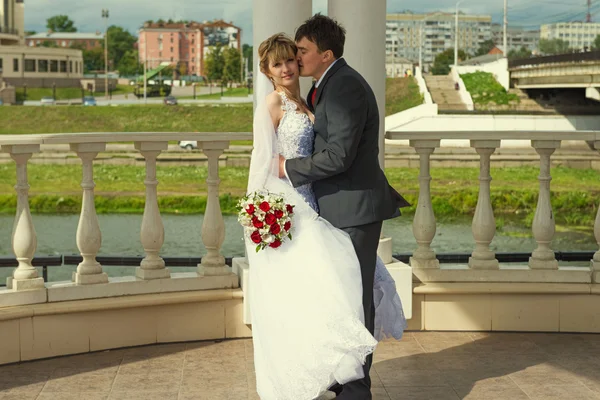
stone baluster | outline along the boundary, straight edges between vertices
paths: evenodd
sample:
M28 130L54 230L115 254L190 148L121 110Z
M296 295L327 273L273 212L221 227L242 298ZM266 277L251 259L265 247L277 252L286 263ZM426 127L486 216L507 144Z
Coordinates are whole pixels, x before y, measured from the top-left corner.
M136 270L136 277L147 280L153 279L170 278L170 271L165 267L165 261L158 255L164 242L164 228L158 204L157 193L156 162L157 158L161 151L168 149L168 142L135 142L135 148L144 156L146 164L146 178L144 182L146 187L146 199L140 234L141 242L146 254L140 265Z
M202 150L208 159L208 177L206 181L208 188L207 203L203 221L201 237L207 252L202 258L201 262L198 266L198 274L207 276L210 275L223 275L231 273L230 268L225 264L225 260L220 250L225 238L225 227L219 201L219 157L230 144L227 142L202 142Z
M76 242L83 259L73 274L73 281L80 285L91 284L108 283L108 278L107 274L103 272L100 264L96 261L96 257L101 245L101 233L96 212L94 198L93 161L99 152L104 151L106 147L106 143L77 143L70 145L72 151L75 151L82 161L82 179L81 186L83 190L82 205L76 236Z
M17 291L23 290L44 289L44 279L40 277L36 268L32 266L32 261L37 245L37 238L30 211L28 194L30 187L28 183L27 172L27 164L33 153L40 152L40 145L36 144L29 145L8 145L2 146L2 152L8 152L16 164L16 175L17 181L15 187L17 195L17 207L12 236L12 248L18 262L18 266L13 272L12 277L7 278L7 288Z
M555 222L550 199L550 183L551 179L550 170L551 164L550 157L556 149L560 147L560 141L546 140L533 140L530 142L540 156L540 174L538 178L540 185L538 201L532 227L533 235L538 245L529 260L529 267L532 269L558 269L558 264L553 251L550 246L552 240L555 232Z
M473 269L498 269L499 265L498 261L495 257L495 253L490 249L490 244L494 237L496 230L495 220L493 210L491 203L490 188L490 183L492 179L490 175L490 157L500 145L500 140L471 140L471 147L474 147L480 156L480 173L479 180L480 184L479 189L478 200L472 224L472 231L476 246L468 262L469 267Z
M416 211L413 222L413 233L418 246L410 259L410 265L415 268L439 268L439 262L436 257L435 253L431 248L431 243L435 237L436 227L436 222L432 206L430 188L430 156L440 144L440 140L410 140L410 146L413 147L420 157L419 186L419 196Z
M600 250L595 252L595 253L591 262L591 268L593 276L592 275L593 282L597 283L600 282ZM600 247L600 206L599 204L596 216L594 226L594 235L597 243ZM595 149L600 151L600 141L596 141L591 144Z

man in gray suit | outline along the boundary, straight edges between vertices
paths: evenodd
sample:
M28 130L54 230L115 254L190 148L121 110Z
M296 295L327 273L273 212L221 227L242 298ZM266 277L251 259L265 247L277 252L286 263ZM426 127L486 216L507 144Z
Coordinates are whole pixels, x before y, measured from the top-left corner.
M296 32L295 39L298 49L298 57L302 76L312 76L316 81L307 98L309 107L315 116L315 152L309 157L288 160L280 159L280 176L288 176L294 188L312 182L322 218L349 234L361 265L363 288L363 303L366 327L373 333L375 315L373 296L373 287L378 245L383 221L400 215L399 208L409 205L404 198L390 186L379 164L379 115L375 95L366 80L342 59L346 31L335 21L330 18L317 14L305 22ZM366 400L371 399L369 370L372 362L370 355L364 367L365 378L333 388L340 400L347 399Z

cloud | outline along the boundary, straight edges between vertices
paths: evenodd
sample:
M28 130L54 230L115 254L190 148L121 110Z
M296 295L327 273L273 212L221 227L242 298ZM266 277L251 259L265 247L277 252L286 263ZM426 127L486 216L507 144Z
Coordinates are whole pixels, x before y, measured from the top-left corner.
M92 32L104 30L104 22L101 17L101 10L105 8L109 9L110 15L109 24L119 25L136 34L143 22L150 19L186 19L198 21L221 19L231 21L242 29L242 41L250 44L252 40L252 0L85 0L81 1L65 0L26 0L25 5L25 22L27 30L45 31L46 19L57 14L66 14L74 21L79 31ZM561 5L559 0L509 0L509 25L534 25L546 22L555 22L560 19L577 18L580 12L586 12L583 6ZM454 12L456 0L387 0L387 12L400 12L406 10L417 12L441 11ZM459 8L466 13L492 15L494 22L501 22L503 14L503 2L499 0L464 0ZM313 0L313 12L327 13L327 0ZM277 4L287 1L292 0L280 0Z

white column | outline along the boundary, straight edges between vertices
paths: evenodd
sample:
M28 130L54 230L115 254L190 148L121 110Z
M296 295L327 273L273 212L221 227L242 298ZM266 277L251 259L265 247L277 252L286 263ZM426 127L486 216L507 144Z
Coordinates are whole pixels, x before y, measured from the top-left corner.
M550 182L551 181L550 168L551 164L550 157L556 149L560 147L560 141L540 140L533 140L530 142L540 156L540 174L538 178L540 184L538 201L532 227L534 237L538 245L529 260L529 265L531 269L558 269L558 262L556 261L554 253L550 246L552 240L555 232L555 221L551 205Z
M229 142L202 142L202 150L208 159L208 177L206 181L208 188L207 203L203 221L201 237L207 252L202 258L201 262L198 266L198 271L199 275L223 275L231 273L230 268L225 264L225 260L220 251L222 245L225 237L225 227L219 201L219 157L223 152L229 146Z
M386 1L348 0L328 0L328 16L338 21L346 30L346 36L344 54L344 59L365 78L373 90L377 101L379 112L379 162L382 169L384 169L385 152L385 91L386 68L385 64L386 56L385 50L386 32ZM381 236L378 252L385 264L392 262L392 239Z
M146 254L140 265L136 270L136 277L147 280L153 279L170 278L170 271L165 267L165 262L159 255L161 248L164 243L164 228L158 204L157 193L158 182L156 176L156 161L158 156L162 150L167 150L168 146L168 142L135 142L135 147L144 156L146 163L146 177L144 182L146 187L146 197L140 235L141 242Z
M257 70L258 60L258 48L261 42L274 34L281 32L285 33L293 39L296 29L306 20L312 16L312 0L297 0L281 2L277 2L272 0L253 0L253 50L254 54L253 59L254 65L249 67L254 71L254 78L261 72ZM311 86L311 78L301 78L301 88L304 98Z
M496 228L490 193L490 183L492 179L490 175L490 159L491 155L500 144L500 140L471 140L471 147L474 147L480 156L480 173L479 180L480 184L477 204L472 224L472 231L476 246L468 263L469 267L473 269L498 269L499 265L494 253L490 248L490 244L496 232Z
M415 148L420 157L419 186L419 196L416 211L413 222L413 233L418 246L410 259L410 265L415 268L439 268L439 262L436 257L435 253L430 246L435 236L436 228L436 222L432 206L430 188L430 156L440 144L440 140L409 140L410 146Z
M70 145L72 151L75 151L82 161L82 179L81 186L83 190L83 195L81 212L76 237L77 246L84 260L77 266L77 271L73 273L73 281L82 285L89 284L108 283L108 278L107 274L103 272L100 264L96 261L96 257L101 245L101 233L96 212L94 200L94 192L95 184L93 178L93 161L98 153L105 150L106 143L79 143Z
M28 194L30 188L27 177L27 164L33 153L40 152L40 145L34 144L31 145L16 145L2 146L2 152L8 152L16 164L16 175L17 181L15 187L17 195L17 209L13 227L12 238L12 248L18 262L18 266L13 272L12 277L7 278L7 288L17 291L21 290L44 289L44 282L43 278L39 276L36 268L32 266L32 261L37 245L37 238L30 211Z

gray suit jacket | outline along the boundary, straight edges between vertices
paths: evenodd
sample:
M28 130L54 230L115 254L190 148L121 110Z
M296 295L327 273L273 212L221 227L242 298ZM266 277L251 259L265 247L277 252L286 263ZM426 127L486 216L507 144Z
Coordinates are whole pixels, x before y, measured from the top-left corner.
M374 93L363 77L346 63L344 59L340 59L329 69L318 88L315 100L315 105L309 104L315 115L315 141L314 152L310 157L286 160L286 171L294 187L312 182L320 210L320 215L338 228L353 227L389 219L400 215L399 208L410 205L405 199L390 186L379 164L379 113Z

